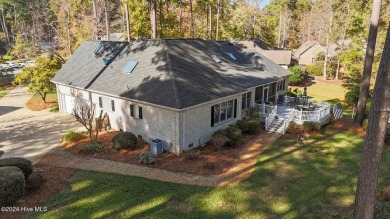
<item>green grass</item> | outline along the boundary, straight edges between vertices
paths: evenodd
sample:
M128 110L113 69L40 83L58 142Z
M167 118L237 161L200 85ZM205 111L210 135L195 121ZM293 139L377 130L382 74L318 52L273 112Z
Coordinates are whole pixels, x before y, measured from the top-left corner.
M46 97L46 101L48 102L52 101L56 101L57 99L57 93L53 92L55 93L47 93ZM30 100L38 100L38 101L42 100L40 95L38 94L40 93L35 93L31 98Z
M351 217L358 173L361 148L363 140L355 134L345 131L339 131L313 137L307 141L305 145L296 144L295 137L279 139L260 155L253 174L246 180L240 183L227 186L214 188L170 183L129 176L89 171L79 171L73 177L70 184L58 194L52 197L45 205L49 211L41 214L37 218L177 218L307 218ZM383 157L380 182L381 186L390 184L390 175L388 171L390 164L390 151L386 151Z
M333 105L339 102L341 102L343 106L343 114L344 118L352 119L352 109L349 109L344 101L344 96L346 92L346 91L341 85L329 84L312 84L314 85L307 86L307 92L308 96L312 97L312 98L325 101L330 103ZM298 89L300 89L303 93L303 87L298 87Z

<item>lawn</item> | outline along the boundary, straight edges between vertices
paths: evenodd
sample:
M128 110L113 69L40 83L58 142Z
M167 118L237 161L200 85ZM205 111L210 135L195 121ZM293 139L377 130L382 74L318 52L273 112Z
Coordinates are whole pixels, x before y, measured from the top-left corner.
M218 188L203 187L177 184L157 181L136 177L89 171L79 171L73 177L70 184L58 194L50 198L46 205L49 211L33 217L42 218L142 218L279 218L313 218L350 217L352 212L359 165L359 160L363 139L356 134L345 130L333 130L329 129L327 134L313 136L303 144L296 143L295 136L286 135L275 142L263 153L259 156L255 171L248 179L240 183ZM390 184L390 174L385 174L390 164L390 151L386 150L383 157L380 183L382 187Z
M57 98L57 94L55 93L47 93L46 98L46 103L44 103L39 93L35 93L31 98L26 104L28 109L35 111L39 111L45 109L50 108L51 104L55 103L58 101Z
M341 85L335 84L312 84L314 85L307 86L307 92L308 96L313 97L311 98L322 100L329 103L334 104L341 102L343 106L344 112L343 111L344 118L352 119L352 108L347 107L347 104L344 102L345 98L344 98L346 91ZM303 87L300 87L292 86L293 89L297 88L301 90L303 94Z
M10 78L0 77L0 98L1 98L6 95L9 91L13 89L15 87L12 84L13 78Z

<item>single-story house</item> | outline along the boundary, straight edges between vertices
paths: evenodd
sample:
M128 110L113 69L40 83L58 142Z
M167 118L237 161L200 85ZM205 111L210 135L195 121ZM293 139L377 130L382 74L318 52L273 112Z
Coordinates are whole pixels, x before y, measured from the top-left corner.
M84 41L51 81L56 84L60 112L71 114L77 102L81 99L95 106L97 115L100 111L108 114L113 129L133 132L137 137L145 139L161 139L164 143L164 148L178 154L203 144L208 141L215 131L225 128L239 120L244 118L247 108L257 103L262 103L275 100L276 96L287 93L289 71L281 67L264 56L238 47L227 41L209 41L197 39L164 39L130 42L96 41Z
M326 51L326 50L319 42L313 41L307 41L304 43L298 48L294 51L293 55L293 59L295 59L299 65L313 65L317 58L318 54L327 52Z
M245 48L252 49L266 57L281 66L286 69L291 65L292 55L292 51L287 49L278 49L272 48L267 45L262 41L258 39L253 39L255 40L238 41L234 41L234 45L235 44L240 47Z

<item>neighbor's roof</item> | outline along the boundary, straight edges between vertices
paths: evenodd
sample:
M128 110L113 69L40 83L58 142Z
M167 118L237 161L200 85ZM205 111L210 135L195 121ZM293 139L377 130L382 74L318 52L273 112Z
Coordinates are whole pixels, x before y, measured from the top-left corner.
M177 109L181 109L224 97L243 92L248 88L279 80L281 76L289 75L289 72L263 56L252 51L245 51L226 41L208 41L196 39L181 39L179 40L149 40L130 43L126 42L85 41L80 46L57 74L52 81L88 90L159 105ZM130 61L139 62L130 74L123 73L123 67ZM93 52L98 45L102 45L101 53L95 55ZM103 57L111 57L111 62L105 67ZM218 63L211 57L215 53L223 63ZM233 54L237 60L233 61L228 53Z
M315 41L307 41L301 45L293 54L295 57L299 58L302 54L315 45L319 43Z

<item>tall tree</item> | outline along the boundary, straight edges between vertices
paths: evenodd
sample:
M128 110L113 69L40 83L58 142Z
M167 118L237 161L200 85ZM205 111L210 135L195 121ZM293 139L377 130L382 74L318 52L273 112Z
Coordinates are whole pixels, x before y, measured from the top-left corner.
M378 29L379 16L380 14L381 0L374 0L373 3L371 16L370 21L370 26L367 44L366 54L364 64L362 79L360 86L359 100L357 106L357 112L354 124L357 128L361 126L365 117L366 106L369 95L369 90L372 67L374 60L374 54L375 48Z
M152 39L156 39L157 37L157 32L156 15L156 0L150 0L150 18L151 30L151 34L152 32L151 37Z
M333 0L330 0L329 11L330 9L329 27L328 32L327 30L326 45L326 50L324 63L323 70L323 74L324 80L327 80L327 66L328 62L329 54L330 38L332 33L333 19Z
M390 24L387 31L387 35L383 52L375 85L372 103L369 115L367 130L363 152L361 157L361 161L354 210L354 218L373 218L374 214L375 195L376 193L378 179L379 165L381 159L381 155L383 151L384 141L385 134L390 111L390 29Z

